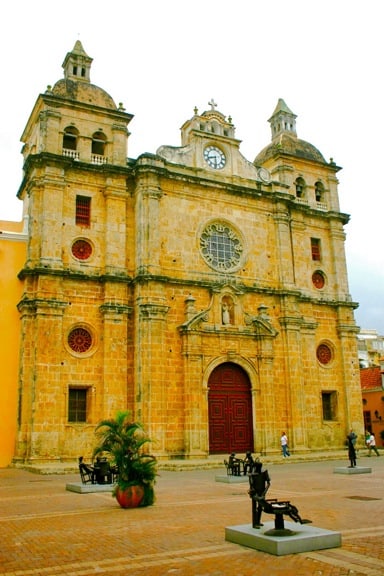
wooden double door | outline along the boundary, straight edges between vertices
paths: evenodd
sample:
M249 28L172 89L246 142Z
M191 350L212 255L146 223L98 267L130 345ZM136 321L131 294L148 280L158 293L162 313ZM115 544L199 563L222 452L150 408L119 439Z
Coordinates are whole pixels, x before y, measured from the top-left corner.
M253 451L253 429L251 383L247 374L241 367L233 363L223 363L212 372L208 382L209 434L209 450L210 454L225 453L243 453L248 450Z

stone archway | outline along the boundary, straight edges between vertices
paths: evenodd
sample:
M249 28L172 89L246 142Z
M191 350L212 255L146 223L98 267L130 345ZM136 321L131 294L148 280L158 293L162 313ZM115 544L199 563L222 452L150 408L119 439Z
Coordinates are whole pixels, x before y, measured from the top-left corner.
M253 451L253 429L251 384L247 374L238 364L227 362L216 367L210 375L208 383L209 443L209 454L238 452L242 453L248 450Z

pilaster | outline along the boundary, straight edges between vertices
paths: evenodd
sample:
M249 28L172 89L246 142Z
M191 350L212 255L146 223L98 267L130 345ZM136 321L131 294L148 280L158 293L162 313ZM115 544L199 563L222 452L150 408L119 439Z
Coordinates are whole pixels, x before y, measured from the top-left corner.
M157 454L166 454L167 427L166 415L171 416L167 410L168 382L166 364L166 319L169 308L164 303L151 301L146 298L137 298L137 312L135 368L135 398L136 412L135 417L145 425L151 438L155 444Z
M295 280L294 276L293 257L291 232L290 215L286 207L282 205L277 206L274 218L276 225L276 252L278 260L279 279L281 286L289 287L293 287Z
M128 321L132 308L123 303L109 301L100 306L100 311L103 316L103 376L102 405L97 408L100 410L100 419L105 418L114 417L117 411L127 409L127 386L132 386L132 381L129 381L128 372L130 362L128 356ZM132 406L128 406L128 409L132 409Z

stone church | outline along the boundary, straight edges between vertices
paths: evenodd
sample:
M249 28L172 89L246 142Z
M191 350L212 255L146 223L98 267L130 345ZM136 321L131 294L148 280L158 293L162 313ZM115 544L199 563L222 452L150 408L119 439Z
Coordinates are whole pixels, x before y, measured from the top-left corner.
M24 287L19 306L21 337L18 422L15 462L31 463L75 460L79 454L91 455L97 422L127 408L143 424L153 441L152 449L159 459L198 459L231 452L279 453L281 430L286 430L294 453L341 448L350 427L362 434L363 430L354 304L349 293L344 244L348 216L339 210L337 166L333 160L326 161L317 148L297 136L296 116L280 98L270 118L271 141L251 162L242 155L232 119L221 113L212 99L202 113L196 107L181 128L181 146L167 145L131 160L128 155L129 123L133 117L104 90L91 83L91 60L79 40L63 61L64 77L38 97L22 135L24 163L23 179L17 195L23 200L28 220L27 258L19 275Z

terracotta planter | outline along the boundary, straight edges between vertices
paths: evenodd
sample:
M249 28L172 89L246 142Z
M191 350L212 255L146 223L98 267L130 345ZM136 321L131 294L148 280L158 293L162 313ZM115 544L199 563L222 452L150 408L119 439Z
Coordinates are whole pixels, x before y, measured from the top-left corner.
M143 499L144 495L144 488L139 485L130 486L124 490L121 490L120 487L117 487L116 492L116 498L118 502L122 508L135 508L139 506Z

